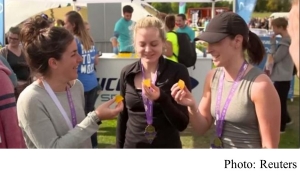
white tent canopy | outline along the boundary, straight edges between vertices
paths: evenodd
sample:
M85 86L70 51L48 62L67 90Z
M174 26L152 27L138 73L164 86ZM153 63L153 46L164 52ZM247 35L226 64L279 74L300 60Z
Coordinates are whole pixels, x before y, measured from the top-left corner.
M144 2L142 3L151 2L213 2L213 0L75 0L77 1L69 0L5 0L5 32L7 32L10 27L15 26L27 19L37 14L50 9L59 7L59 5L64 6L65 6L69 3L75 3L76 6L86 6L87 3L131 3L131 2L135 3L139 3ZM215 2L217 1L221 1L219 0L215 0ZM213 4L213 9L214 7L214 2Z
M25 0L19 1L13 0L6 0L4 6L5 4L5 32L8 32L9 28L13 26L15 26L27 19L37 14L50 9L60 7L58 6L62 4L60 3L56 3L45 1L30 3Z
M215 2L220 1L222 0L46 0L47 2L64 3L74 3L72 2L81 3L113 3L130 2L166 2L164 3L171 2L206 2L211 2L215 1ZM45 2L45 0L8 0L11 1L24 1L31 2Z

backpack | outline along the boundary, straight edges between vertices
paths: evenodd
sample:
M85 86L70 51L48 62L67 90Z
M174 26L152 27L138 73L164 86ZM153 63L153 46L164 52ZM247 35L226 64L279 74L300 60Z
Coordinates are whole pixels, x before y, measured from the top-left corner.
M171 32L176 34L177 36L179 48L179 52L178 55L173 54L178 60L178 62L186 66L187 68L195 66L197 55L195 47L195 42L193 41L192 43L189 37L186 33L180 33L172 31Z

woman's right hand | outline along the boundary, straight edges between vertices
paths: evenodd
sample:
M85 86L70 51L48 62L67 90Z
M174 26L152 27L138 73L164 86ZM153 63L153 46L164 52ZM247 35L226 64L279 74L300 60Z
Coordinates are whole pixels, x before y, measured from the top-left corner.
M114 108L110 108L111 105L114 104L115 100L115 98L114 98L98 106L95 110L96 113L100 120L113 119L123 110L124 106L122 101L118 103L117 104Z
M177 83L173 85L171 89L171 95L178 104L191 107L195 105L195 101L193 96L189 90L188 90L186 86L185 86L183 90L180 89L178 85L178 83Z

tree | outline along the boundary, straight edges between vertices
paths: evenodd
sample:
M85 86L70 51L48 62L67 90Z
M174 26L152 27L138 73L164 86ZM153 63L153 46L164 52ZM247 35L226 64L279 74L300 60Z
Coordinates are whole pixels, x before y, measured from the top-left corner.
M159 11L165 13L173 13L172 11L171 4L169 3L152 3L151 6L152 6Z
M179 11L179 3L173 3L175 2L169 4L171 4L172 13L178 13Z
M280 4L280 0L268 0L266 7L267 7L268 11L273 12L274 12L278 11Z
M256 5L254 11L257 12L263 12L267 11L267 7L266 7L268 0L257 0Z

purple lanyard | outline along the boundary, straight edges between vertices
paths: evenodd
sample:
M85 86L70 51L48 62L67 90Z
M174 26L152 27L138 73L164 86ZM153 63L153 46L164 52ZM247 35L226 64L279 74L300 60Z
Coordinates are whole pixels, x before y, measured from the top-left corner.
M149 100L144 94L144 90L142 87L142 97L145 110L147 123L148 125L152 125L153 123L153 101ZM156 69L154 80L150 81L153 83L151 84L155 84L157 77L157 71ZM143 66L142 67L142 73L143 79L145 78L145 74Z
M216 129L217 135L220 139L221 137L223 132L223 128L225 120L225 116L230 102L232 98L242 77L248 66L247 62L244 62L239 71L236 79L233 84L228 96L225 102L222 112L220 114L220 107L223 89L223 86L225 75L224 71L222 69L221 75L219 80L217 96L216 105Z
M70 107L71 115L71 120L73 127L74 128L77 124L76 113L74 104L72 98L71 94L70 89L71 88L67 87L67 91L68 101Z

